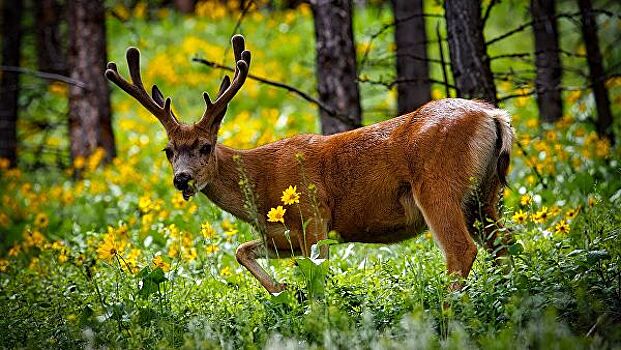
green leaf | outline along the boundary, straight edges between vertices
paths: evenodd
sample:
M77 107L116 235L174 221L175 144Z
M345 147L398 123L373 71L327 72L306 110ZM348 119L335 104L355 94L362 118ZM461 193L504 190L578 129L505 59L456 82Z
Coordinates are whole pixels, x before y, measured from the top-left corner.
M157 312L152 309L153 308L146 308L140 309L138 316L138 322L143 326L148 326L151 322L153 320L158 316Z
M524 251L522 244L518 243L517 243L510 245L508 248L509 253L512 255L518 255Z
M138 295L145 298L158 291L159 285L163 282L167 280L162 269L158 268L145 275L142 279L142 285L139 291ZM142 273L146 269L143 269Z
M587 252L587 262L591 264L594 264L602 260L605 260L610 258L611 257L609 253L605 250L596 250L592 251Z
M84 326L89 325L92 323L94 312L90 306L86 304L82 310L80 314L79 321L80 326Z
M296 259L299 268L305 278L308 292L311 298L320 298L324 296L325 292L325 280L328 270L328 265L323 263L317 264L313 259L305 258Z

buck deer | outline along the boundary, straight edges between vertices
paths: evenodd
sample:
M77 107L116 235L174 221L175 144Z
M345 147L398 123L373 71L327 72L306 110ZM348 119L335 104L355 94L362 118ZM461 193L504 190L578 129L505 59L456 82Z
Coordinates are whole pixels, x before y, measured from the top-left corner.
M513 138L509 114L486 103L461 99L446 99L427 103L414 112L372 125L330 136L314 135L299 135L247 150L236 150L217 142L217 135L229 103L242 86L248 74L251 57L240 34L231 39L235 58L235 70L232 82L227 76L222 80L216 100L212 101L207 93L203 93L206 109L201 119L192 125L180 123L171 109L171 98L165 98L155 84L149 97L141 80L138 49L130 47L126 54L132 83L120 76L115 63L109 62L105 76L138 101L157 118L165 128L169 141L164 151L173 168L173 184L186 200L200 191L218 206L242 220L263 226L265 238L243 243L236 251L237 260L271 293L281 292L286 286L273 280L259 264L256 259L267 256L274 258L297 254L309 256L311 246L326 237L329 231L336 230L344 242L393 243L413 237L428 227L445 256L448 273L464 278L468 276L477 253L473 237L498 257L506 253L503 242L510 238L494 225L475 225L476 219L483 223L498 222L497 206L500 192L505 184ZM300 210L305 218L311 218L304 235L299 213L295 210L288 210L284 217L290 229L290 237L284 237L282 224L266 222L265 213L280 202L280 192L290 185L302 184L302 177L315 185L316 208L307 201L300 201ZM256 208L261 215L257 222L244 207L245 198L239 185L240 175L236 161L241 159L256 196ZM304 175L300 171L296 155L302 153L304 158Z

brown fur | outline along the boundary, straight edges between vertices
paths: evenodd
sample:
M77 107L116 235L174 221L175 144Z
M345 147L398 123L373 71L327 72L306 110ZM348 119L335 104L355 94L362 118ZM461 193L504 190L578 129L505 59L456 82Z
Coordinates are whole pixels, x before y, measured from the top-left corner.
M315 232L314 224L309 225L305 243L302 236L299 214L292 206L285 215L285 221L290 228L293 248L308 256L310 246L326 236L327 231L336 230L345 242L365 242L390 243L413 237L429 226L446 257L448 271L464 277L468 275L477 252L469 233L475 234L472 224L479 216L479 205L486 218L497 221L496 205L507 167L499 168L501 153L510 149L504 142L513 138L506 113L479 102L460 99L447 99L426 104L415 112L373 125L331 136L300 135L248 150L235 150L217 143L215 150L207 160L190 162L190 167L199 184L206 183L201 191L220 207L245 221L252 222L253 218L243 209L243 199L239 185L239 175L233 156L240 156L247 174L255 189L261 224L266 227L270 251L275 246L284 252L291 248L280 224L267 223L265 213L280 203L281 192L290 185L296 185L302 192L300 206L305 218L312 218L314 211L304 189L300 166L296 160L296 154L303 154L306 179L317 186L318 199L324 227ZM190 149L201 143L200 139L214 140L214 136L184 125L168 136L176 149ZM264 256L262 242L254 240L252 246L244 245L238 252L239 262L256 271L255 259ZM263 272L253 272L268 291L274 292L282 289ZM491 250L497 249L494 243L496 235L487 229L488 234L480 240ZM472 202L475 190L479 190L479 201Z
M480 233L472 226L476 220L485 224L498 221L497 211L498 195L505 183L513 136L508 113L483 102L460 99L445 99L428 103L414 112L379 123L332 136L300 135L248 150L236 150L216 142L221 117L212 123L182 124L167 128L173 170L176 175L181 171L191 174L199 189L218 206L245 221L254 223L254 219L244 208L244 198L239 185L240 176L235 158L239 157L256 195L260 227L265 229L267 248L260 239L242 244L237 251L237 258L260 282L270 292L280 292L285 286L272 280L255 259L266 256L281 257L290 255L293 248L295 254L309 255L311 246L327 236L327 231L336 230L344 242L366 242L391 243L413 237L428 227L445 255L448 273L467 278L477 252L472 235L498 256L505 252L495 239L502 226L491 224ZM290 229L290 241L285 237L282 224L267 222L266 212L280 204L281 192L290 185L296 185L302 194L299 205L305 219L312 219L304 236L298 209L289 206L284 220ZM308 182L316 185L318 209L313 206L305 186ZM210 154L200 154L199 149L206 144L211 145ZM303 174L295 155L303 154Z

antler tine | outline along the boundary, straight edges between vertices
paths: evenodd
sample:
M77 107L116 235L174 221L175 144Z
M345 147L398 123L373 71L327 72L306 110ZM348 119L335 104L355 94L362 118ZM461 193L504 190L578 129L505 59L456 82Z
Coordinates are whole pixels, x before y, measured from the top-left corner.
M126 52L126 60L128 64L129 73L133 84L144 90L144 88L141 77L140 66L140 53L138 49L130 46Z
M164 97L162 93L156 85L152 85L152 91L151 95L153 99L160 107L164 107L165 106L165 102ZM175 115L172 111L172 108L170 112L170 113L175 122L178 123L178 120Z
M212 103L207 93L203 93L207 106L205 112L198 124L203 124L207 123L211 124L220 122L224 116L228 104L243 85L247 77L251 59L251 55L249 51L245 50L245 42L243 36L239 35L234 35L231 40L233 48L236 64L233 80L232 83L227 75L221 83L217 99Z
M236 62L242 59L241 54L245 49L245 41L242 35L238 34L235 34L231 39L232 47L233 45L234 57Z
M178 123L171 109L171 100L168 96L164 102L162 93L155 85L152 91L153 97L150 96L144 88L140 73L140 54L137 48L131 47L127 49L126 57L132 82L131 83L122 77L119 73L116 64L113 62L108 63L105 75L108 79L114 83L135 99L154 115L163 125L167 132L174 128Z

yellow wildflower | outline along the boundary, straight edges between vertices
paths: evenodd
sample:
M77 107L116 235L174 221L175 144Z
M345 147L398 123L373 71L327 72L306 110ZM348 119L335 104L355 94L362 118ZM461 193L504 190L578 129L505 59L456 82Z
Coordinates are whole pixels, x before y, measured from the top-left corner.
M130 250L130 251L124 259L125 263L129 266L130 272L132 272L137 271L138 267L138 259L141 253L142 252L138 249L135 248Z
M10 262L6 259L0 259L0 272L4 272L8 269L9 263Z
M180 192L178 195L174 195L172 199L173 208L180 209L184 207L186 202L183 198Z
M73 166L74 168L79 170L83 168L84 168L86 161L84 157L82 156L78 156L74 159L73 164Z
M204 238L209 239L214 238L216 233L212 226L207 222L206 222L201 225L201 234L202 234Z
M558 234L567 234L570 232L570 228L568 224L565 220L560 220L555 226L555 233Z
M229 266L224 266L220 271L220 275L224 276L222 277L227 277L233 274Z
M28 248L31 247L35 246L37 247L41 247L45 241L45 238L40 232L35 230L36 231L26 231L24 234L24 246Z
M211 245L207 245L206 250L208 254L212 254L217 252L219 249L219 247L218 246L214 244L209 244Z
M181 231L179 230L175 224L170 224L168 227L169 233L171 238L176 239L180 238L182 235Z
M81 254L77 256L75 262L77 266L82 266L86 260L86 258L84 254Z
M597 202L597 199L593 196L589 196L588 199L588 205L590 208L594 207Z
M10 164L10 160L6 158L0 158L0 170L5 170L9 168Z
M235 229L235 227L228 219L224 219L221 223L221 226L224 231L227 231Z
M549 212L549 216L557 216L560 212L561 211L559 207L555 206L553 206L553 207L549 209L548 214Z
M170 270L170 264L163 259L161 255L156 255L152 260L153 265L157 268L161 268L162 270L166 272Z
M34 223L39 228L46 228L49 222L48 216L44 213L41 212L36 215Z
M269 212L267 213L268 221L271 222L280 222L284 224L284 217L286 210L282 206L278 206L275 208L271 208Z
M51 244L51 248L58 251L65 249L65 246L63 241L55 241Z
M145 196L140 197L138 204L139 210L143 213L148 213L153 207L153 203L149 195L143 195Z
M179 254L179 246L176 244L174 243L170 245L167 255L172 258L174 258L178 256Z
M39 266L39 258L37 257L32 257L28 268L31 270L37 270Z
M141 222L143 230L145 230L149 229L152 223L154 218L152 214L144 214L146 215L142 216Z
M291 186L291 185L285 190L284 190L282 195L281 200L285 205L290 205L295 203L299 203L299 198L300 196L298 192L297 194L297 186Z
M10 223L10 219L9 216L4 213L0 212L0 227L8 227Z
M17 256L21 251L21 245L20 247L17 243L10 248L8 252L8 256Z
M515 213L512 218L513 221L520 224L524 224L526 221L528 216L526 216L528 215L521 210L520 211Z
M609 156L611 147L609 141L606 139L598 139L600 140L596 141L595 148L595 154L599 157L605 158L605 157Z
M99 259L104 260L110 260L118 255L122 253L126 245L124 241L117 238L114 232L108 232L104 238L104 239L97 249L97 254Z
M184 260L189 262L194 261L197 257L198 256L196 248L193 247L189 249L184 249L183 254L183 258Z
M580 209L580 207L577 208L568 210L565 215L565 217L566 219L570 220L574 219L577 215Z
M531 204L532 202L532 196L528 195L530 194L525 194L520 197L520 205L525 206L527 206Z
M68 261L68 256L65 251L64 248L58 256L58 262L62 264Z
M548 219L549 215L548 208L544 206L540 211L536 212L533 216L533 222L538 223L542 223L546 221Z

